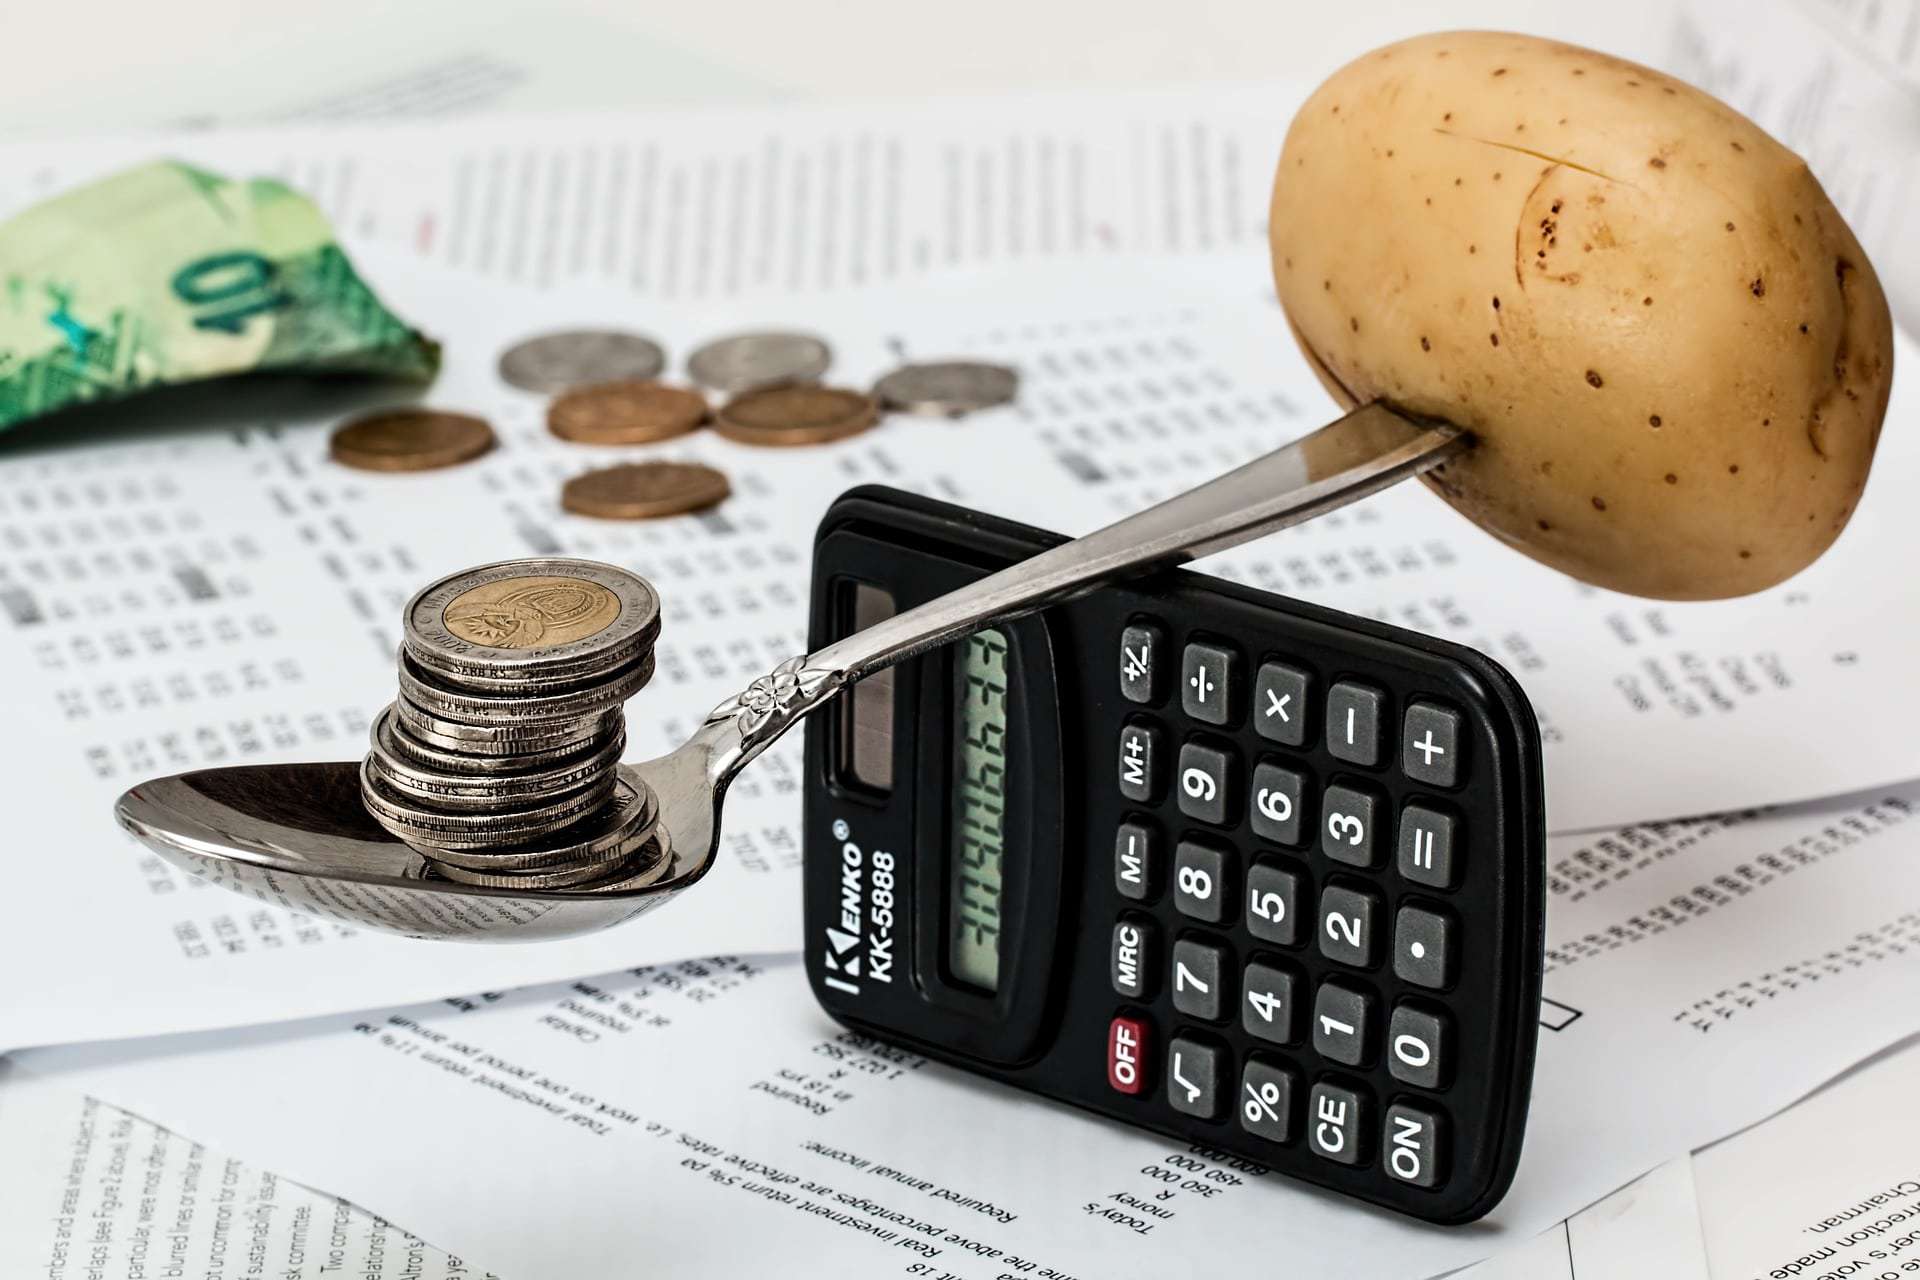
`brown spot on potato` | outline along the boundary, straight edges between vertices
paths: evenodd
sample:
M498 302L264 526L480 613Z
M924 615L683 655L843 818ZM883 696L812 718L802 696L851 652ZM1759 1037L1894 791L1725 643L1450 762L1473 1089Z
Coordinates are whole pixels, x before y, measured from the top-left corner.
M1740 469L1737 464L1733 464L1728 467L1729 474L1738 474Z
M1798 332L1803 335L1809 334L1809 328L1807 324L1801 323L1798 327Z
M1323 279L1323 291L1330 291L1331 286L1330 279Z
M1350 331L1357 333L1359 330L1359 323L1357 317L1350 317Z
M1662 417L1658 414L1651 414L1648 419L1649 426L1655 429L1659 429L1662 425Z
M1742 560L1751 558L1751 551L1743 548L1739 550L1738 555Z
M1677 474L1670 472L1665 474L1664 479L1666 484L1673 485L1677 484Z
M1648 166L1655 169L1662 169L1666 168L1666 162L1661 156L1653 156L1648 161Z
M1498 78L1507 74L1507 70L1504 66L1493 70L1491 74L1493 78Z
M1453 117L1453 113L1449 112L1443 113L1443 122L1450 122Z
M1749 285L1749 292L1756 298L1764 298L1766 290L1763 277L1755 277Z
M1430 352L1431 346L1428 338L1422 335L1419 340L1421 348L1423 352Z
M1468 247L1468 253L1471 255L1477 253L1477 246L1471 243Z
M1643 306L1651 306L1653 303L1653 298L1650 296L1645 296L1642 300Z
M1597 389L1603 386L1603 378L1598 372L1592 369L1588 369L1585 373L1585 381L1592 387Z
M1496 295L1492 297L1492 308L1497 311L1501 309L1501 303L1499 297Z
M1491 345L1495 347L1499 347L1499 337L1497 333L1490 333L1489 336Z
M1607 510L1607 504L1604 499L1598 496L1591 497L1591 505L1598 511L1603 512Z
M1572 69L1571 74L1575 76L1583 76L1586 74L1585 69L1576 67Z
M1745 148L1738 140L1730 140L1729 146L1736 152L1745 153Z
M1730 233L1735 231L1735 224L1731 221L1727 221L1725 224L1725 230Z
M1552 527L1549 522L1543 519L1537 519L1536 523L1540 531L1545 532L1550 531Z

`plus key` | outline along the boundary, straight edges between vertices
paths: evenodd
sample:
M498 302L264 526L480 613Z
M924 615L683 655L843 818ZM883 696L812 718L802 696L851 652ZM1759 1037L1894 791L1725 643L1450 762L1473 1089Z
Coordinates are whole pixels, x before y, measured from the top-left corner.
M1452 709L1434 702L1416 700L1409 705L1404 717L1402 737L1402 769L1407 776L1417 782L1438 787L1453 787L1459 778L1462 731L1461 715Z

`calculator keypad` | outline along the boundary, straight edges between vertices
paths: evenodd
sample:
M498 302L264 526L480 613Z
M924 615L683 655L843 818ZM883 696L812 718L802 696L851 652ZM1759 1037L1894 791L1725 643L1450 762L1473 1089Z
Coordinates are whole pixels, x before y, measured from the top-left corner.
M1468 874L1471 859L1459 796L1476 784L1470 720L1439 690L1398 696L1379 682L1206 634L1182 636L1173 619L1134 619L1120 637L1123 670L1178 647L1179 687L1146 697L1139 672L1121 682L1131 703L1120 746L1123 813L1115 839L1114 883L1122 900L1166 914L1165 950L1155 953L1150 921L1122 910L1112 952L1115 996L1150 1009L1168 1039L1141 1104L1231 1126L1283 1168L1287 1152L1428 1192L1448 1186L1451 1101L1460 1051L1451 999L1471 937L1449 904ZM1162 839L1172 846L1163 881L1156 863ZM1153 779L1156 767L1169 768L1163 791Z

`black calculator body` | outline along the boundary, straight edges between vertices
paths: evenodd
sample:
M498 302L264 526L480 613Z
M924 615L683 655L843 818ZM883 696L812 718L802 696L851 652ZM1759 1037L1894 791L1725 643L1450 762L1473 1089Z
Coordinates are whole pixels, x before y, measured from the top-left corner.
M1506 1193L1519 1158L1534 1066L1542 966L1544 824L1539 736L1529 703L1503 667L1467 648L1185 570L1102 588L931 652L864 681L807 721L804 830L805 964L817 999L841 1023L1025 1090L1438 1223L1483 1216ZM820 524L813 567L812 649L1058 544L1059 536L923 497L870 485L843 494Z

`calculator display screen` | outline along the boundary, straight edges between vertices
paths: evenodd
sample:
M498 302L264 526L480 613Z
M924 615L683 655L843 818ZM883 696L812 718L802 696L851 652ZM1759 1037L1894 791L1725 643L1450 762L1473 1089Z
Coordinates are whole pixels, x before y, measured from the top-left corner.
M955 779L949 877L949 966L955 979L988 991L998 990L1002 886L1006 820L1009 638L1000 629L990 629L971 636L960 647L955 664Z

